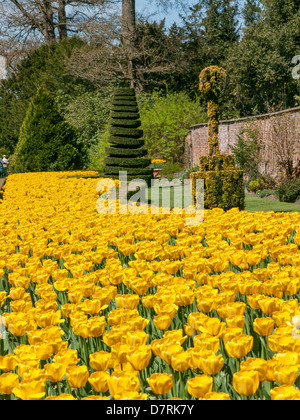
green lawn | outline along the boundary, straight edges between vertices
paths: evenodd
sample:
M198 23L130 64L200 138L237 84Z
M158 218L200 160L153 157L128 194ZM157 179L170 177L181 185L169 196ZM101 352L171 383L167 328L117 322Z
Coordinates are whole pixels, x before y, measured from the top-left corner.
M258 197L252 196L247 195L245 202L245 210L249 212L263 211L266 212L270 211L281 212L289 212L300 211L300 205L295 204L291 203L283 203L278 201L274 201L266 199L262 199ZM168 190L161 188L154 187L149 190L149 198L154 199L155 204L159 202L160 205L164 205L166 207L177 207L181 208L190 206L192 202L190 194L186 197L184 197L184 202L181 195L182 187L175 187L171 188L171 197L169 198Z
M261 211L268 212L266 211L285 212L292 212L296 211L299 212L300 210L300 205L295 204L269 200L267 199L262 199L258 197L252 196L248 196L247 194L245 202L246 205L245 210L249 212Z

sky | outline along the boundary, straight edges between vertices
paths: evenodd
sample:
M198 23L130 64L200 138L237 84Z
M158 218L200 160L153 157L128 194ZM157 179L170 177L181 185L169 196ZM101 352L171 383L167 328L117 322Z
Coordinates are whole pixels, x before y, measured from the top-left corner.
M175 22L180 24L181 22L179 15L181 11L174 8L168 11L167 13L161 10L157 7L156 0L136 0L136 10L137 14L141 14L146 17L151 15L151 20L155 20L160 21L164 18L166 18L166 26L169 27ZM197 0L186 0L185 2L186 6L192 6L197 3Z

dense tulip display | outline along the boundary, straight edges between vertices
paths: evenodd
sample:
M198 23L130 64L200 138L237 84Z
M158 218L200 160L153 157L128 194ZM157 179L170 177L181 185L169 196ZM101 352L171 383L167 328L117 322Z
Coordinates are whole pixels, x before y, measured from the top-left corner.
M221 209L205 210L203 224L187 225L185 212L139 214L139 208L127 214L98 214L96 206L101 189L96 178L81 177L82 173L64 173L16 174L9 176L0 205L0 333L0 399L44 400L128 400L185 399L217 400L270 399L275 400L300 399L299 381L300 351L300 313L299 300L300 278L300 213L248 212L235 209L225 212Z

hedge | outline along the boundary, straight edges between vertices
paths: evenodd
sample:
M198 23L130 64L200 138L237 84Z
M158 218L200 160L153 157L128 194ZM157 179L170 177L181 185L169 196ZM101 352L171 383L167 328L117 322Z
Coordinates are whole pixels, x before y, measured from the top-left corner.
M109 136L108 138L108 142L112 144L117 145L121 147L135 148L137 149L143 147L145 143L146 142L142 139L133 138L127 137Z
M119 112L111 111L110 116L113 119L131 119L129 120L139 119L140 117L139 113L135 112Z
M124 127L133 128L137 128L141 126L141 121L137 120L125 119L119 119L111 118L109 122L113 127Z
M234 157L231 155L215 155L211 157L201 156L199 160L200 167L200 171L189 174L192 181L192 186L193 204L196 204L196 198L198 194L196 183L197 179L204 179L204 209L212 209L218 207L226 211L234 207L238 207L240 210L244 210L245 206L245 192L243 176L244 172L241 170L236 170L234 164Z
M141 125L134 89L124 88L118 88L113 97L109 123L110 125L108 130L110 135L107 141L114 146L108 146L105 150L108 156L104 160L105 165L104 170L105 175L112 177L118 176L120 171L126 171L128 176L132 179L136 177L144 177L148 184L153 176L153 171L149 166L152 160L142 157L147 155L147 150L143 148L144 144L143 135L143 130L139 129Z
M112 156L116 156L139 157L146 156L147 154L147 150L145 149L140 149L122 148L110 146L106 146L105 149L105 153L108 155Z
M111 166L115 166L132 167L146 167L150 165L151 163L151 159L143 158L138 158L136 157L132 158L128 157L128 158L121 156L123 157L112 157L108 156L110 157L105 157L104 160L105 165Z
M143 134L143 131L139 129L135 128L121 127L109 127L109 133L115 136L120 136L136 138L141 138Z

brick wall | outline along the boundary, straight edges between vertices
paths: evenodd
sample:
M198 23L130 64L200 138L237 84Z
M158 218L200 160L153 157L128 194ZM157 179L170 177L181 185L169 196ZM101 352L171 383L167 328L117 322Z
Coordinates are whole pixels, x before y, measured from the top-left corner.
M257 139L264 144L264 148L261 154L261 161L259 169L262 174L268 174L274 177L278 176L278 169L276 163L276 158L284 141L280 144L277 140L281 137L276 137L275 130L281 130L280 136L283 135L282 127L286 127L285 132L288 139L294 138L294 164L300 161L300 107L283 111L246 118L235 119L233 120L221 121L219 127L219 140L220 152L223 154L233 154L230 147L236 144L238 136L244 128L249 128L257 130ZM193 167L199 163L199 157L203 155L208 155L208 144L207 140L208 134L208 128L207 124L199 124L191 127L185 138L185 142L184 165L186 169Z

